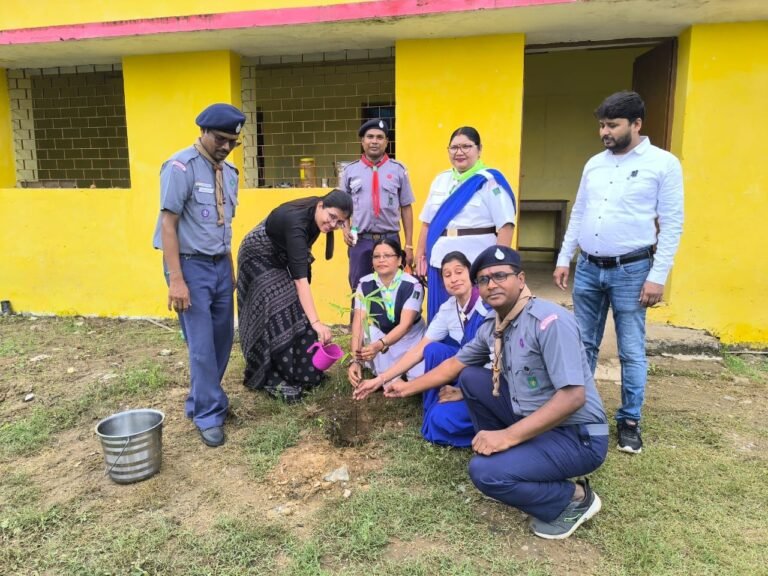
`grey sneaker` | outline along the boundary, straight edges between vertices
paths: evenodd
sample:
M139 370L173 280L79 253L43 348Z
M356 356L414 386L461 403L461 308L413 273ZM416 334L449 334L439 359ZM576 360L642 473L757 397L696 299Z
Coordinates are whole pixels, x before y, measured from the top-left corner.
M580 525L594 516L601 508L601 501L598 495L590 489L588 478L576 482L583 486L585 491L584 500L571 502L557 518L550 522L544 522L531 516L530 527L533 533L542 538L555 540L568 538Z
M619 420L617 423L618 440L617 449L624 452L635 454L641 453L643 444L638 423L631 424L624 420Z

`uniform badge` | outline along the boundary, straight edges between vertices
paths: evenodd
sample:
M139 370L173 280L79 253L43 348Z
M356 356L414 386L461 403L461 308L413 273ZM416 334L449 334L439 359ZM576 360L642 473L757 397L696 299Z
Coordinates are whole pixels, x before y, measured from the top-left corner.
M210 212L207 208L203 208L205 209L202 209L201 214L203 218L207 218L210 216Z
M238 134L240 133L242 126L240 123L238 123L235 129L235 133Z
M528 388L532 390L538 388L538 381L536 377L534 376L528 376L527 379Z
M495 187L493 190L493 194L498 196L499 194L500 196L501 191L499 187Z
M505 256L504 255L504 254L498 247L494 254L495 258L498 260L503 260Z

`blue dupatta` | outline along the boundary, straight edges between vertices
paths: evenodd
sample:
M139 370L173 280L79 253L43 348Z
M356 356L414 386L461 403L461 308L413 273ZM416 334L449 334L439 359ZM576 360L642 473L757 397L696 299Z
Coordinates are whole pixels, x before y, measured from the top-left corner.
M461 211L473 196L488 180L486 173L490 174L507 194L508 192L516 211L516 200L511 187L505 178L497 169L484 169L466 180L452 193L440 207L429 225L426 245L427 251L426 256L428 264L430 262L432 248L450 223ZM447 300L448 295L443 286L439 269L428 265L428 281L427 317L430 322L439 309L440 305Z

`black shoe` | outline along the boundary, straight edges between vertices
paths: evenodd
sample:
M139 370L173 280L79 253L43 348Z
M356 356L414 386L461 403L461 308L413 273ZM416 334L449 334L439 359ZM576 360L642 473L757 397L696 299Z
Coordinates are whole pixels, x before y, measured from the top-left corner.
M217 447L223 445L225 442L225 436L223 426L216 426L203 430L198 428L203 443L210 447Z
M617 421L618 441L617 449L621 451L634 454L638 454L642 452L642 448L643 444L638 423L631 424L624 420Z

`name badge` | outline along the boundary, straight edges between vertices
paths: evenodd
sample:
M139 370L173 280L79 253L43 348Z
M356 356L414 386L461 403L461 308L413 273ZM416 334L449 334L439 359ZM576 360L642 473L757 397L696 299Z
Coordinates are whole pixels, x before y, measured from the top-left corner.
M194 186L196 187L199 192L214 194L214 187L210 184L203 182L195 182Z

